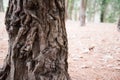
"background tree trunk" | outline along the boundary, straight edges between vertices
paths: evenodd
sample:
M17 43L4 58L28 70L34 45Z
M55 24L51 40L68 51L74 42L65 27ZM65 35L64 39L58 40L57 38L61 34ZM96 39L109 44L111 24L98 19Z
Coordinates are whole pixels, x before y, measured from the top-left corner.
M4 10L3 4L3 0L0 0L0 12L3 12Z
M105 16L107 5L107 0L102 0L101 9L100 20L101 22L105 22Z
M81 0L80 7L80 25L83 26L85 25L86 17L86 10L87 4L87 0Z
M119 32L120 30L120 16L119 18L117 27L118 29Z
M69 4L69 8L70 6L69 11L69 19L72 19L72 15L74 6L74 0L68 0L70 1Z
M5 24L6 22L6 28L8 32L9 38L9 51L7 56L5 60L5 63L3 67L0 71L0 80L70 80L68 72L68 65L67 61L68 53L68 49L67 44L68 46L67 36L65 26L65 1L63 0L9 0L9 6L7 10Z
M65 0L65 18L68 19L68 0Z

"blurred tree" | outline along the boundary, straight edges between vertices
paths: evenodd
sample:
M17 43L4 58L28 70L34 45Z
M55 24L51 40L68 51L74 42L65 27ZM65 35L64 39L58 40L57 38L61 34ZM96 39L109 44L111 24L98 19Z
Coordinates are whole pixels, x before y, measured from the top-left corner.
M120 10L119 9L120 9L120 0L85 0L85 1L87 1L85 5L86 5L86 8L83 3L84 3L84 0L66 0L66 18L71 19L71 20L80 20L80 17L82 18L82 16L79 16L85 14L85 16L83 16L83 19L86 19L85 21L88 21L88 22L110 22L110 23L117 22L120 13ZM83 21L84 22L84 20L81 20L81 22ZM82 7L85 7L85 8L82 8ZM86 16L86 18L85 17ZM88 3L88 4L87 4ZM81 11L80 10L81 10Z
M80 5L80 25L83 26L85 25L86 17L86 10L87 4L87 0L81 0Z
M117 27L120 32L120 16L119 18Z
M116 0L112 1L114 0L109 0L109 2L106 14L105 21L107 22L114 23L112 22L117 22L120 14L120 0Z
M0 0L0 12L3 12L4 10L3 4L3 0Z
M101 9L100 20L101 22L105 22L106 11L108 2L107 0L102 0L101 5Z
M73 5L74 5L74 9L73 11L74 17L73 15L74 20L79 20L79 18L80 14L79 16L80 10L79 12L80 8L80 3L79 5L80 1L81 0L76 0Z
M99 17L100 11L100 6L101 8L100 4L100 0L88 0L87 4L88 2L87 7L87 13L86 11L87 15L86 13L87 17L86 17L89 22L95 22L96 20L96 16ZM99 22L99 19L98 20Z
M68 19L68 0L65 0L65 18Z
M8 7L5 19L6 28L9 36L9 51L7 56L5 60L5 63L2 69L0 69L0 80L70 80L70 78L68 72L68 65L67 61L68 53L68 44L65 26L65 0L9 0L9 7Z
M69 15L68 15L70 20L71 19L72 19L73 12L74 6L74 4L75 0L69 0L69 5L68 3L69 7L69 12L68 10Z

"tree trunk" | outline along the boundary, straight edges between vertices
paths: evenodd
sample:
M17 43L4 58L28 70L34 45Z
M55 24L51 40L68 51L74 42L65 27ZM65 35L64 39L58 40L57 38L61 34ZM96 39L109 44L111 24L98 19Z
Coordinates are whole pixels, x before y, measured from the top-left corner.
M3 12L4 10L3 4L3 0L0 0L0 12Z
M75 20L77 20L77 9L75 9Z
M69 19L72 19L72 15L74 6L74 0L71 0L70 3L69 7L70 5L69 14Z
M120 30L120 19L119 17L118 25L117 26L119 32Z
M65 18L68 19L68 0L65 0Z
M86 10L87 4L87 0L81 0L80 7L80 25L83 26L85 25L86 17Z
M9 0L9 6L7 10L5 21L6 25L6 27L9 37L9 51L7 56L5 60L5 63L3 67L0 71L0 80L70 80L70 78L68 72L68 65L67 61L68 53L68 49L67 44L68 46L67 36L65 26L65 1L63 0Z
M100 20L101 22L105 22L105 16L107 5L107 1L106 0L102 0L101 9Z
M95 0L94 0L93 5L94 9L92 10L94 10L93 13L93 22L95 22L96 10L97 4L96 6L97 1Z

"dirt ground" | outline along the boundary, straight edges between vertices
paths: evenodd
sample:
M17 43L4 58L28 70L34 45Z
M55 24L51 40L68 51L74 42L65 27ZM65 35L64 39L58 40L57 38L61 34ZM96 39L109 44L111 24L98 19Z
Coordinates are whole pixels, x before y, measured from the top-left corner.
M88 23L85 27L81 27L79 26L79 22L70 21L66 21L66 25L68 37L69 47L69 54L68 58L69 68L69 73L72 79L73 80L120 80L120 32L118 32L116 28L116 24L102 23ZM7 53L8 43L7 44L8 38L7 33L5 29L4 22L4 13L0 13L0 66L2 66L3 62L4 59Z

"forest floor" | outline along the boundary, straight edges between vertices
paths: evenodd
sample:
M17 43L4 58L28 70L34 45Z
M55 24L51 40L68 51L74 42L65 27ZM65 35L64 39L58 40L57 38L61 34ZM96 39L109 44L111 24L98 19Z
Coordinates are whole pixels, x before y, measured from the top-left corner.
M68 63L69 65L69 73L72 79L73 80L120 80L120 32L118 32L115 24L105 23L89 23L85 26L83 27L79 26L79 22L70 21L66 21L66 25L68 37L69 49ZM2 67L3 61L7 53L8 45L7 40L8 42L8 38L7 33L5 29L4 22L4 14L2 13L0 13L0 67L1 65Z

